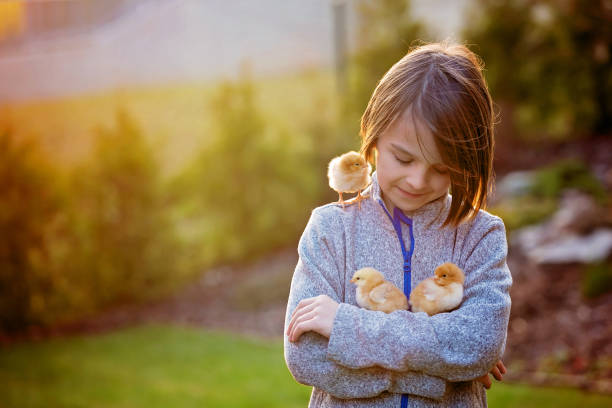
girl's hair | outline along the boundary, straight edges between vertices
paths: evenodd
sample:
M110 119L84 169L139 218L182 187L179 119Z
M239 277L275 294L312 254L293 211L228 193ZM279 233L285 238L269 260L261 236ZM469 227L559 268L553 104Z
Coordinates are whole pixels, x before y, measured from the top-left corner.
M493 104L481 70L483 66L479 58L464 46L434 43L415 48L390 68L380 81L375 89L361 120L362 153L370 163L373 158L373 150L379 137L386 131L393 121L402 115L407 109L411 109L414 118L419 119L432 133L443 162L449 168L452 199L451 208L444 224L457 226L464 220L473 218L481 208L485 209L487 196L493 179L492 165L494 142L493 135L494 121Z

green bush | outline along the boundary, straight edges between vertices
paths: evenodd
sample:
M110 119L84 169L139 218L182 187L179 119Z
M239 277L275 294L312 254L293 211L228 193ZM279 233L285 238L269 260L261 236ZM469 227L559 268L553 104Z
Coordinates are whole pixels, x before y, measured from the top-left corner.
M425 41L430 41L434 38L427 30L425 26L412 17L410 1L400 0L386 0L382 1L362 0L358 4L358 50L350 58L348 70L348 88L341 100L343 117L347 128L346 133L352 135L358 133L360 119L378 82L387 71L409 51L411 47Z
M501 217L504 221L507 231L510 232L526 226L536 224L541 222L553 215L557 208L557 200L549 197L520 196L497 204L488 209L491 213Z
M510 198L492 207L488 210L504 219L508 232L525 226L539 223L553 215L558 208L558 204L563 191L570 189L576 189L591 195L601 204L605 205L609 199L605 188L584 163L576 159L566 159L538 169L535 173L527 194Z
M49 232L60 215L62 200L55 187L57 172L42 156L34 143L22 143L17 145L8 131L0 134L0 214L0 330L14 330L44 320L46 309L53 300L53 293L62 283L62 278L48 265L53 256L49 236Z
M605 261L585 266L582 276L582 292L584 297L589 298L594 298L612 290L612 263L609 261L605 262Z
M116 129L100 129L93 155L76 168L64 173L50 165L32 144L17 146L6 133L0 139L0 229L0 331L22 330L33 325L47 325L81 316L109 304L157 296L171 290L184 280L184 254L177 240L166 203L157 163L141 132L126 114L119 114Z
M325 185L318 181L317 157L311 149L312 144L305 144L294 138L306 136L292 134L268 120L260 113L255 102L254 87L250 80L244 79L237 83L226 83L220 86L210 105L214 131L198 156L173 182L173 197L179 209L177 217L183 234L189 235L192 242L200 247L200 258L202 263L208 265L224 261L234 261L265 252L294 240L302 230L312 207L319 201Z
M602 184L584 163L576 159L566 159L540 169L536 172L533 184L531 188L531 194L537 197L559 198L563 190L570 189L577 189L589 194L596 198L600 203L604 203L607 198L606 190Z
M183 272L180 267L184 256L173 226L156 159L139 128L126 113L119 112L115 129L99 128L92 159L75 169L70 214L71 249L67 267L73 270L74 275L80 275L79 286L87 293L92 307L155 296L168 291L181 280Z
M495 100L507 102L515 107L510 120L515 122L523 135L531 136L544 134L550 137L561 138L595 132L604 134L612 129L612 59L610 55L610 24L604 19L607 13L604 2L593 2L586 0L573 0L564 2L519 0L478 0L473 7L473 12L463 36L470 43L475 44L475 50L486 62L486 76Z

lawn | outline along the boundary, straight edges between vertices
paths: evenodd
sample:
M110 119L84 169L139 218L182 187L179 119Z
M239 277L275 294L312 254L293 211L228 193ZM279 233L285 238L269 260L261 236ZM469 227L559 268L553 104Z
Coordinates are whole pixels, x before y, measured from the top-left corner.
M132 328L101 335L94 335L15 345L0 350L0 407L178 407L306 407L310 392L310 388L295 383L284 364L281 340L268 341L247 338L225 333L173 326L152 325ZM612 407L612 397L599 396L566 389L544 389L515 385L495 384L489 395L490 407Z

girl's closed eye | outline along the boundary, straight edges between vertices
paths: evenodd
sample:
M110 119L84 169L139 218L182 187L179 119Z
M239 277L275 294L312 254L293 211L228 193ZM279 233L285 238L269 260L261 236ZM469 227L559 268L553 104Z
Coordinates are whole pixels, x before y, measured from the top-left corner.
M395 158L399 163L407 165L413 162L413 159L410 158L406 159L399 158L396 154L395 157Z

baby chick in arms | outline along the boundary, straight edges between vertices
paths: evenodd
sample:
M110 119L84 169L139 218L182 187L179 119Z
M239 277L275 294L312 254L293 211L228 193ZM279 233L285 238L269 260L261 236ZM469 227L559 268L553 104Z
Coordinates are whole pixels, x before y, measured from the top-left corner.
M430 316L442 312L453 310L461 303L463 296L463 286L465 279L463 271L455 264L448 262L437 267L434 272L434 276L424 280L416 286L410 295L410 302L413 312L425 312Z
M463 286L465 278L461 269L453 263L444 263L436 268L434 276L426 279L416 286L410 295L410 303L413 312L425 312L430 316L442 312L453 310L461 303L463 296ZM355 272L350 282L357 284L356 295L356 300L359 306L371 310L390 313L396 310L408 310L408 301L402 290L384 279L383 274L373 268L366 267Z
M343 193L358 193L355 201L359 203L359 209L361 205L361 200L366 197L361 195L361 191L367 187L371 182L371 166L358 152L350 151L331 160L328 166L328 174L329 184L332 189L339 193L339 202L344 207L345 202L342 196Z
M408 307L408 302L406 297L402 291L393 284L385 280L382 273L373 268L366 267L355 272L350 282L357 284L356 295L356 299L359 306L370 310L379 311L390 313L396 310L406 310Z

